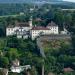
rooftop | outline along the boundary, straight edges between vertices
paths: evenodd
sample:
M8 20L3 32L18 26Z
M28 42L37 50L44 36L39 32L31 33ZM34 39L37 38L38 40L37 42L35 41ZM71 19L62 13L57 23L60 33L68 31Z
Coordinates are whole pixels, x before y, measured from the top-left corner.
M47 28L42 26L36 26L38 27L33 27L32 30L51 30Z
M13 28L17 26L18 27L29 27L29 23L27 22L16 22L15 25L13 25L9 24L8 27L9 28Z
M14 28L14 25L10 25L9 23L8 28Z
M52 21L46 26L59 26L57 24Z
M64 68L63 71L66 72L70 72L74 71L72 68L68 67L69 68Z
M24 27L29 27L29 23L27 22L18 22L18 24L17 22L15 26Z

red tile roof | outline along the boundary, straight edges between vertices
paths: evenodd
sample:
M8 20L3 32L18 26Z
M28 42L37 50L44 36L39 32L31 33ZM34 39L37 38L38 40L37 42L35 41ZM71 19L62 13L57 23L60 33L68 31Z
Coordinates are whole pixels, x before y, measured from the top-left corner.
M20 22L22 23L16 23L15 27L16 26L25 27L29 27L29 23L25 22Z
M69 68L64 68L63 71L65 72L69 72L74 71L72 68L68 67Z
M42 26L36 26L38 27L33 27L32 30L51 30L47 28Z
M9 24L8 28L14 28L15 26L20 27L29 27L29 23L25 22L18 22L14 25Z

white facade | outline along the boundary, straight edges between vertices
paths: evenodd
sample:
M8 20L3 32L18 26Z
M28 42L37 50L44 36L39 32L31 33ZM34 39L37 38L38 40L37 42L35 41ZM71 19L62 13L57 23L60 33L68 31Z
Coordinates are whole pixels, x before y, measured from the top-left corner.
M24 32L22 31L29 31L30 29L30 27L16 27L10 28L12 27L8 28L10 27L6 28L6 36L8 36L15 35L18 31L20 34Z
M11 72L15 73L19 73L23 70L19 67L11 67Z
M12 28L6 28L6 36L13 35L14 33L14 28L10 27Z
M54 34L58 34L59 33L58 30L58 26L48 26L46 27L50 29L49 32L49 33Z
M46 35L55 34L59 34L58 30L58 26L48 26L45 28L41 27L41 30L40 27L35 27L31 30L30 34L31 34L32 41L33 40L39 36L42 35Z
M26 38L28 36L26 35L26 37L25 37L25 33L31 30L30 29L32 29L32 19L30 19L29 23L25 25L25 23L19 23L18 24L14 26L13 25L11 26L11 25L10 26L6 28L6 36L11 36L11 35L19 34L17 35L18 38L22 38L24 34L24 38ZM21 24L19 25L19 24ZM27 25L29 25L27 26ZM21 26L20 25L21 25Z
M6 36L15 35L16 33L18 39L19 38L25 38L25 39L29 37L27 36L31 36L32 40L33 40L39 36L42 35L46 35L55 34L59 34L58 28L58 24L57 26L54 22L50 21L52 22L50 23L45 27L39 26L34 26L33 28L32 23L32 17L29 22L29 26L26 25L25 27L22 23L23 26L17 26L17 25L13 27L7 27L6 30Z
M24 65L26 66L21 66L15 67L13 66L9 69L11 69L11 72L16 73L20 73L26 69L26 70L31 69L31 66L29 65Z

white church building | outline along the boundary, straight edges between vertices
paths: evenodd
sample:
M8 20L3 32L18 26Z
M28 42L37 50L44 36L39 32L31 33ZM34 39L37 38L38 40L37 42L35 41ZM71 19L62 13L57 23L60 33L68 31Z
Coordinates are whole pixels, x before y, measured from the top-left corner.
M24 22L20 23L16 23L14 27L14 25L9 25L6 29L6 36L10 36L15 35L18 37L16 38L24 38L24 39L29 37L27 36L30 36L32 40L33 40L41 35L46 35L55 34L59 34L58 28L58 24L57 26L52 20L46 27L42 26L33 26L32 23L32 18L31 18L28 23L22 23Z

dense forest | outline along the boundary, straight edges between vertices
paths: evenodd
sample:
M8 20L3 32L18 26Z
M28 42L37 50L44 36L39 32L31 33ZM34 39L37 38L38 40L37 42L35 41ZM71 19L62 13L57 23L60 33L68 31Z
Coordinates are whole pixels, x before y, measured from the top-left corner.
M28 12L30 12L30 9L34 9L39 10L40 7L41 9L43 5L38 4L40 5L32 4L22 4L14 3L16 4L13 3L9 4L11 3L7 4L8 3L4 4L0 4L0 16L9 15L13 15L18 14L22 12L26 14ZM70 4L63 2L65 3L55 4L56 3L52 4L43 4L46 6L47 5L51 5L48 7L53 7L57 9L60 8L64 9L67 8L65 9L71 8L75 8L75 5L74 7L75 4L70 3L72 4Z

